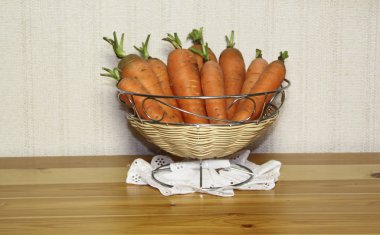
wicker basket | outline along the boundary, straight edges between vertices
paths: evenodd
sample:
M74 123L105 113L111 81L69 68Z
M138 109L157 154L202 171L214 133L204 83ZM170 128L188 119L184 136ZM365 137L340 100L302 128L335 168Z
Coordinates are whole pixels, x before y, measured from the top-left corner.
M197 97L159 96L139 94L122 91L118 92L129 95L132 107L127 114L127 118L130 124L148 141L154 144L163 150L174 155L187 158L203 159L223 157L230 155L242 149L250 144L263 134L265 130L273 124L278 117L279 111L285 99L285 89L290 86L290 82L285 78L285 84L275 91L270 91L261 93L238 96L207 97L203 96ZM204 124L200 125L188 124L175 124L161 123L157 121L140 119L134 106L133 96L143 96L146 100L151 99L164 103L157 100L161 98L185 99L192 98L198 99L233 98L237 101L241 99L250 99L254 96L265 96L266 101L268 97L268 102L265 106L260 116L257 120L246 122L232 122L225 120L227 124Z
M244 148L258 138L277 119L278 115L272 117L258 123L251 122L239 125L204 125L200 126L192 125L168 125L160 123L142 122L138 119L133 117L129 117L129 123L148 141L159 147L163 150L174 155L189 158L203 159L220 157L224 157L232 154Z

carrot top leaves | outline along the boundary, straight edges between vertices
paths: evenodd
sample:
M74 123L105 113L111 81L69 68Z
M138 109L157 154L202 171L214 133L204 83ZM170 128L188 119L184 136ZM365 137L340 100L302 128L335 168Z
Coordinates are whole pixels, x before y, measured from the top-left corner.
M108 37L103 37L103 39L107 42L112 45L114 51L117 57L120 59L126 56L126 53L123 48L124 38L124 32L122 35L120 40L120 44L119 42L116 35L116 33L114 30L113 35L114 39L106 38Z
M278 60L280 60L284 62L285 60L285 59L289 57L288 55L288 51L284 51L283 53L281 50L280 55L278 58Z
M234 39L234 32L232 29L231 34L229 39L227 35L225 36L227 44L227 48L234 48L235 44Z
M142 42L142 46L139 48L135 46L134 47L142 56L145 60L146 59L152 58L151 57L148 52L148 43L150 38L150 34L149 34L146 39L145 42Z
M202 27L198 29L193 29L192 32L189 33L187 39L190 39L193 43L195 45L199 44L203 44L203 27Z
M106 68L103 67L102 69L106 71L108 73L103 73L99 75L103 76L110 77L118 81L120 81L121 77L120 76L120 70L118 68L114 68L113 70Z
M262 58L262 51L260 49L256 49L256 58Z
M205 43L205 45L202 41L201 47L202 51L200 51L194 48L190 48L188 49L196 54L200 55L203 59L204 63L205 62L209 61L209 52L208 43Z
M168 33L166 38L164 38L161 40L167 41L172 44L175 49L182 49L182 44L177 34L178 33L174 33L174 35Z

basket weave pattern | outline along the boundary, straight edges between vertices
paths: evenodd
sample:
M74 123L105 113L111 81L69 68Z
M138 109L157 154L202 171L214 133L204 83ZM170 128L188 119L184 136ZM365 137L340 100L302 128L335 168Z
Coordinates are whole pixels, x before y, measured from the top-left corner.
M220 96L216 97L210 96L159 96L148 94L140 94L119 90L119 94L127 94L132 105L128 110L127 114L127 118L131 126L135 128L146 140L152 143L168 153L181 157L187 158L202 159L215 158L228 156L246 147L253 142L265 132L276 120L279 114L280 109L285 100L285 91L290 85L290 81L285 79L281 87L274 91L270 91L259 93L234 96ZM234 103L243 99L248 99L254 102L255 107L251 115L255 113L256 104L254 100L255 96L263 96L265 105L260 113L260 117L254 120L236 122L229 120L218 120L227 124L204 124L200 125L177 123L165 123L155 120L148 120L140 119L134 100L134 96L144 97L144 101L149 100L155 100L160 103L169 106L159 98L182 99L200 99L204 100L211 99L225 99L230 98L234 99ZM198 114L192 113L186 112L189 114L196 115ZM187 110L179 110L183 113ZM202 118L211 119L207 116ZM145 110L143 101L143 110Z
M133 117L129 117L129 123L148 141L156 145L165 151L174 155L188 158L203 159L219 157L224 157L232 154L247 146L259 137L268 127L272 125L279 115L275 115L258 123L251 122L240 125L210 125L198 126L186 125L178 126L147 122L143 122Z

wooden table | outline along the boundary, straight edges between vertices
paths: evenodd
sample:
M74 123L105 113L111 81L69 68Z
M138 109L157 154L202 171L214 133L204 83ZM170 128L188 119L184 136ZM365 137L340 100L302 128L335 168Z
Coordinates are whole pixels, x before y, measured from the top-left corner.
M134 157L128 156L84 157L0 158L0 235L25 234L48 235L71 234L91 235L98 234L247 234L380 234L380 178L380 153L368 153L366 154L257 154L250 159L260 164L270 159L279 160L283 163L280 180L274 189L269 191L237 191L235 197L227 198L198 194L164 197L156 190L147 186L126 185L124 182L128 168Z

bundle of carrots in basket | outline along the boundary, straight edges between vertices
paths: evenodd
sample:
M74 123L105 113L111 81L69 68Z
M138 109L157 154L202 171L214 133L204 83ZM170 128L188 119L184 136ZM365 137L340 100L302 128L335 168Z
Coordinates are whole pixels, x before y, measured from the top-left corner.
M117 86L120 90L133 93L160 96L155 99L146 99L146 96L132 95L125 93L119 95L120 100L130 107L132 102L140 118L167 123L209 124L225 124L227 120L239 122L251 121L259 118L263 109L272 96L264 95L253 96L248 99L238 99L232 96L269 92L277 90L285 78L286 69L283 61L288 57L287 51L281 52L277 60L270 63L263 59L261 50L256 49L256 57L250 64L247 70L241 52L235 47L234 36L234 31L232 31L230 37L226 36L227 46L221 53L218 60L214 53L204 41L202 28L192 30L187 37L194 43L190 48L183 48L177 33L169 34L163 40L171 43L174 49L169 53L166 65L162 60L150 56L148 52L149 35L141 47L135 47L139 54L126 54L123 48L124 34L118 39L115 31L112 39L106 37L102 38L111 44L116 55L120 60L117 67L113 69L102 68L107 72L100 75L111 77L117 80ZM192 98L180 99L189 96L198 97L202 96L215 97L206 99ZM227 95L229 98L219 98Z

